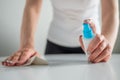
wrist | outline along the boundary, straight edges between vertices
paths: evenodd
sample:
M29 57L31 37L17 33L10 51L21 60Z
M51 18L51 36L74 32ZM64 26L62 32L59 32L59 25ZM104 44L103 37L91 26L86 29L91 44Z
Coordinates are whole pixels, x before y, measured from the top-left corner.
M113 50L115 42L115 40L110 36L112 35L108 35L103 33L102 34L108 42L112 49Z
M34 44L31 43L27 44L29 43L25 44L21 44L20 46L20 49L27 48L34 49Z
M33 48L34 50L34 38L32 36L31 38L27 37L25 38L21 38L20 46L21 50L23 48Z

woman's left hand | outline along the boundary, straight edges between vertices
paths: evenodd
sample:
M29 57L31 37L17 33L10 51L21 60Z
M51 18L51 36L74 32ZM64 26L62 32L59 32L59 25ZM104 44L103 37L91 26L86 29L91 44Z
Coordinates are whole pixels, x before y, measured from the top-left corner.
M112 47L110 43L106 38L105 36L101 34L96 34L95 31L96 33L95 28L95 27L94 23L90 20L88 20L86 21L84 22L90 24L90 25L93 30L93 31L96 35L92 41L90 43L88 47L87 51L90 55L88 58L89 61L95 63L102 62L106 62L110 59L112 52ZM83 49L84 51L83 39L82 41L82 36L80 36L80 42L81 46Z

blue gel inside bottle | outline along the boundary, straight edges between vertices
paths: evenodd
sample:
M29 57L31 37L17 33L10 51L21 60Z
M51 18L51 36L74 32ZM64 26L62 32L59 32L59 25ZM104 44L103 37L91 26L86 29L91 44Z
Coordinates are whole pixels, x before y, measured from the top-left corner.
M94 37L94 34L92 29L89 24L85 23L83 23L83 37L87 39L90 39Z

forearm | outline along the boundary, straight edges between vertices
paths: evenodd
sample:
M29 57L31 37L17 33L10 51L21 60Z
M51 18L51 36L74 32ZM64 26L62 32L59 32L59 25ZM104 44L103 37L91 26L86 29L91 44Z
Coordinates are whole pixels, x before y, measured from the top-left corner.
M36 2L36 3L32 1L34 0L29 1L31 0L28 0L26 3L26 5L24 9L24 13L22 22L21 31L21 35L20 40L21 38L20 43L20 48L24 48L25 47L30 48L34 48L34 38L37 24L39 15L40 13L40 8L41 2ZM37 0L40 1L42 0Z
M116 40L116 39L118 31L119 25L119 14L118 5L118 1L116 0L117 1L111 0L109 1L107 5L105 2L106 1L107 2L106 0L104 0L104 2L102 2L103 7L102 8L102 33L107 39L111 44L111 45L113 48Z

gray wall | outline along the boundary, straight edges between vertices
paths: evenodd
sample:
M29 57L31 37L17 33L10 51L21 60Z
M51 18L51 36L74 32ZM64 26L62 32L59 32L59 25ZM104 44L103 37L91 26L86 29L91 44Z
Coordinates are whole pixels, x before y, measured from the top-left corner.
M14 51L18 50L19 46L19 39L21 23L22 19L23 9L25 4L25 0L0 0L0 56L4 56L9 55L13 52L16 52ZM44 53L44 52L46 41L47 32L49 27L50 22L52 18L52 9L49 1L51 0L43 0L43 4L42 11L38 25L37 31L35 37L36 42L35 40L35 42L36 50L42 54ZM48 7L49 5L49 9Z
M19 36L22 17L24 5L25 5L25 0L0 0L0 56L4 56L9 55L13 52L17 50L19 47ZM46 41L47 32L49 27L50 22L52 18L52 9L50 5L50 0L42 0L44 1L43 3L42 12L40 18L40 19L37 30L35 40L36 50L42 54L44 53L44 52ZM114 52L120 52L120 31L119 33L116 45L115 44Z

